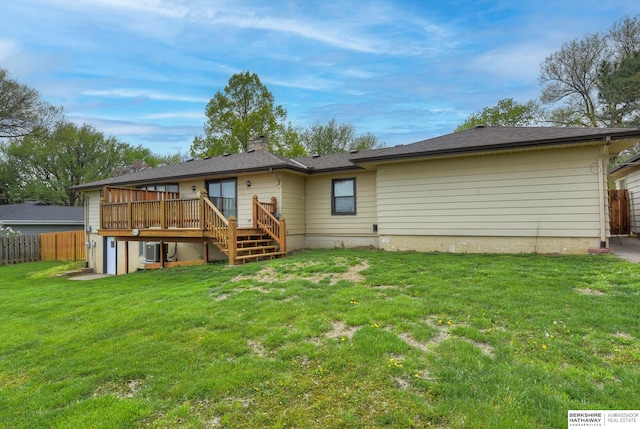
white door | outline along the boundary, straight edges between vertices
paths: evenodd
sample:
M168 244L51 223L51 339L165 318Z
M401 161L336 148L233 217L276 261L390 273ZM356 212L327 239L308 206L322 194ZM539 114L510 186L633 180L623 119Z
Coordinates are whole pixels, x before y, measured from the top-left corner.
M117 274L117 243L114 237L106 237L106 274Z

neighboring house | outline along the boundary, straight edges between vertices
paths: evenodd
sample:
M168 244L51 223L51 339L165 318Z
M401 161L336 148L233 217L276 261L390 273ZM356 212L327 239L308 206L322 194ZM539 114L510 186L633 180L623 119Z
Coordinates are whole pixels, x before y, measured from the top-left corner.
M616 189L627 189L629 196L629 221L631 233L640 234L640 153L627 160L615 167L610 172L610 176L616 180Z
M640 140L640 129L508 127L478 127L407 145L350 153L287 159L264 150L264 142L251 142L249 152L190 161L77 186L88 198L88 220L93 251L88 264L99 272L127 273L139 268L157 266L174 259L174 264L227 258L231 264L277 256L301 248L364 246L389 250L502 253L587 253L590 248L607 247L609 236L606 165L610 158ZM145 245L150 242L176 243ZM263 244L272 247L260 251Z
M0 205L0 220L6 227L11 227L13 231L18 232L24 235L37 235L42 233L63 231L84 230L84 207L57 206L35 201L28 200L21 204Z

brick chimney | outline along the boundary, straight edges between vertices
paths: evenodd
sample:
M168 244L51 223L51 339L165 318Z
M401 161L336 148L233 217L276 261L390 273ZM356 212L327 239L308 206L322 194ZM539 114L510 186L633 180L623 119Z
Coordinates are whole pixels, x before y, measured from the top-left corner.
M263 136L259 136L259 137L248 141L247 150L248 152L255 151L264 150L268 150L268 141L267 137Z

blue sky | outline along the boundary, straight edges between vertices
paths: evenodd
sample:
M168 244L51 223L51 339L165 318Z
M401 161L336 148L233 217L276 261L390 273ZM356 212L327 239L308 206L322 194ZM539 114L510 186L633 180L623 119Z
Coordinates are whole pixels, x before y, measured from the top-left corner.
M409 143L452 132L469 114L509 97L524 102L539 95L539 64L564 43L593 32L604 32L617 20L640 13L638 0L439 1L399 0L362 1L226 0L17 0L0 3L0 67L7 69L12 78L39 90L44 100L64 107L67 118L77 123L90 123L101 131L134 145L141 144L158 153L187 152L194 137L202 133L205 105L235 72L256 72L280 105L287 109L289 121L300 128L334 119L355 125L357 133L371 132L388 146Z

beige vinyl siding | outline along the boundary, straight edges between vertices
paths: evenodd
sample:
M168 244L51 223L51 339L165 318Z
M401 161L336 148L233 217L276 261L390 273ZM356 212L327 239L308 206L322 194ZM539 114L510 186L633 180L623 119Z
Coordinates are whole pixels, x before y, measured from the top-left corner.
M180 182L179 185L180 198L199 198L199 194L201 189L206 189L205 185L204 180L192 180L194 181ZM192 190L192 187L195 187L195 191Z
M278 211L285 218L287 227L287 233L291 235L305 234L305 178L294 174L281 174L281 201L278 201Z
M86 228L91 227L91 232L97 232L100 227L100 191L88 191L90 192L85 192L85 196L89 199L88 208L88 212L87 217L88 225L86 225Z
M237 177L238 219L238 227L251 227L253 220L253 212L252 203L253 195L257 195L260 202L270 202L272 196L275 196L278 202L280 201L280 190L278 186L278 178L272 174L257 174L255 175L246 175ZM251 186L247 186L247 181L251 181Z
M598 181L603 175L598 174L597 161L599 154L599 147L547 150L496 155L446 159L380 166L377 173L378 215L379 231L381 235L463 236L568 237L599 237L600 215Z
M630 219L631 231L637 234L640 234L640 170L636 170L625 177L626 181L626 188L629 192L630 206Z
M306 194L306 233L333 236L348 236L378 235L373 232L373 225L377 223L376 206L376 171L367 171L307 177ZM332 191L332 179L349 178L356 178L356 215L332 215L331 203Z

